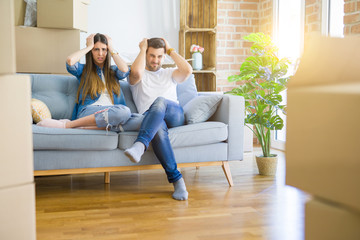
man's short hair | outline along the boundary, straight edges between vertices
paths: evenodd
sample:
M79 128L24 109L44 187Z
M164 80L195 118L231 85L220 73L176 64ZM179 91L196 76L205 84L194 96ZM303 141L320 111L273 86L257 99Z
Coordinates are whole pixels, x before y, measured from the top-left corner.
M165 41L161 38L152 38L148 39L148 48L151 47L157 49L162 48L164 49L164 53L166 53L166 48Z

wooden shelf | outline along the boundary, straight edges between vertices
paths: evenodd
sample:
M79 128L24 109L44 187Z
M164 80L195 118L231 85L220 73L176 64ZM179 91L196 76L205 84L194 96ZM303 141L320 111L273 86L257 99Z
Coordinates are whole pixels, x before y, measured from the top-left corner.
M213 69L207 69L197 70L193 70L194 75L196 73L211 73L215 74L216 73L215 68L211 68Z
M216 33L216 28L190 28L186 26L184 30L184 32L207 32Z
M194 71L196 86L198 91L207 91L205 92L212 91L216 91L216 76L215 72L200 72Z
M216 50L217 4L217 0L180 0L180 21L179 44L179 53L186 59L191 59L190 46L194 44L204 47L203 58L203 70L197 70L193 71L195 78L197 87L199 91L216 91Z
M180 0L180 29L192 28L211 29L216 28L217 24L217 0Z

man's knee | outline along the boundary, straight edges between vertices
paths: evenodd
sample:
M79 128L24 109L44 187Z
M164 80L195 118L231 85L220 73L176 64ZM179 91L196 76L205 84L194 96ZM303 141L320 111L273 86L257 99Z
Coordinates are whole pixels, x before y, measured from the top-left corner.
M153 103L151 107L154 108L165 109L167 104L167 100L163 97L157 97Z

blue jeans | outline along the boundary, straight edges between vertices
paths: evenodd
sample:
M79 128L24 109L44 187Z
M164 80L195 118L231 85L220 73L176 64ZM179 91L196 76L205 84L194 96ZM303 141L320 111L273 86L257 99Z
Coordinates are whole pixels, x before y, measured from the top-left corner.
M168 128L184 125L185 122L183 109L179 104L159 96L144 114L145 116L142 122L138 136L136 140L138 142L142 142L147 149L151 141L151 143L155 154L166 172L168 180L171 183L178 181L182 176L180 172L178 171L173 150L168 135Z
M140 114L136 113L132 113L128 107L119 104L119 105L104 106L96 105L89 105L82 109L76 118L81 118L95 113L95 119L97 127L102 128L104 127L109 128L110 131L118 132L125 131L134 131L139 129L144 116Z

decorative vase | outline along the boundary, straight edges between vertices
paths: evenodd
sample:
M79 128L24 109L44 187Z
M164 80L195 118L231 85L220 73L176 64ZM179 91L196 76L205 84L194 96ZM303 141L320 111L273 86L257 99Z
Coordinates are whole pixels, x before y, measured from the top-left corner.
M201 70L202 68L202 54L199 52L194 52L192 55L192 66L194 70Z
M260 175L271 176L277 175L276 174L278 158L276 154L275 156L271 157L256 156L256 161Z

